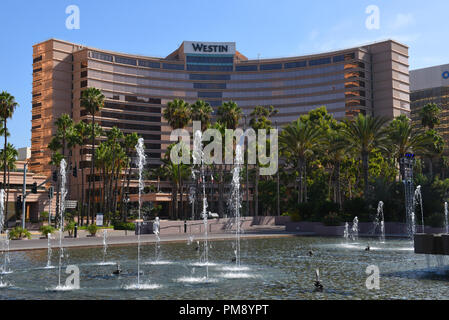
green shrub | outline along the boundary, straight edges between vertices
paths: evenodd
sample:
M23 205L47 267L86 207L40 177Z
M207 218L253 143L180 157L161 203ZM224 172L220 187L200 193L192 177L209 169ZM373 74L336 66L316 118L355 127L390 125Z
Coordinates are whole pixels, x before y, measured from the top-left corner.
M48 238L48 235L51 234L57 230L54 227L50 226L46 225L48 226L42 226L41 225L40 230L42 234L42 235Z
M22 239L26 237L26 238L31 239L31 234L28 230L21 227L14 227L9 233L9 239L16 240Z
M98 226L94 224L92 224L88 226L87 229L90 234L90 235L95 236L98 230Z
M47 221L49 216L49 212L45 211L42 211L40 215L41 221Z
M123 230L134 231L135 229L135 225L134 223L130 223L118 222L114 224L114 230Z
M75 223L74 221L70 221L70 222L66 224L65 229L67 231L68 231L69 236L73 236L73 234L75 227Z
M440 228L444 227L444 215L440 213L435 213L428 217L426 225L427 224L429 224L431 227L436 228Z
M342 221L338 214L336 213L330 213L324 217L322 221L325 226L340 226L342 222Z

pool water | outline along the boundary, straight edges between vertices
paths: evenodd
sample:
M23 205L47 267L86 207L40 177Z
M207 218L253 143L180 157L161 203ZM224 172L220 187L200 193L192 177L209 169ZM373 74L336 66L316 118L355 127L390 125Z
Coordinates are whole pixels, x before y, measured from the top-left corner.
M347 242L340 238L298 237L241 240L241 267L232 262L234 255L234 241L209 241L209 265L200 262L201 248L197 251L197 242L185 243L161 244L159 260L155 261L155 245L144 245L141 249L141 285L137 287L137 246L109 247L103 263L103 248L65 248L60 282L64 285L67 277L66 270L67 265L76 265L80 271L80 290L54 290L58 283L59 248L53 248L52 263L53 268L46 270L47 250L10 253L9 273L1 274L0 299L215 299L273 299L277 300L298 299L449 299L449 268L445 268L446 258L414 254L411 241L404 240L387 240L384 244L375 239L360 239L355 242ZM368 277L367 266L378 266L380 273L380 289L367 289L366 282ZM323 292L314 292L315 270L320 270L320 280L324 287ZM118 261L122 270L121 276L112 275ZM369 244L371 251L364 251ZM209 278L205 278L207 266ZM4 261L0 255L0 265Z

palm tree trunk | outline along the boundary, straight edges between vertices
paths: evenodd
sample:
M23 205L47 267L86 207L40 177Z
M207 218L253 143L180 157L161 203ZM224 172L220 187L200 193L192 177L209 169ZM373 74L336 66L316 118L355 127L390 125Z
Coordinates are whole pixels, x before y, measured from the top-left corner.
M2 189L6 190L6 179L7 161L7 156L6 152L7 142L7 120L5 117L4 122L4 171L3 178ZM7 226L7 216L5 215L3 223L4 226ZM2 229L1 231L3 231ZM4 228L5 230L5 227Z
M297 201L299 206L300 202L301 204L303 200L302 190L303 192L303 178L302 173L303 175L302 168L303 168L302 159L298 159L298 171L299 175L298 190L298 199Z
M131 175L132 170L131 165L131 163L130 162L129 169L127 179L127 184L126 191L128 194L128 198L129 196L129 190ZM128 211L128 207L127 206L125 209L124 220L122 221L126 222L127 218ZM128 206L128 204L126 205Z
M114 197L114 212L113 210L114 215L115 215L117 211L118 195L118 182L120 175L120 166L117 167L117 168L115 184Z
M303 186L304 188L304 194L303 192L304 198L304 200L303 200L306 204L308 201L307 178L307 163L305 159L303 166L304 178Z
M337 202L339 205L340 210L342 210L342 205L341 186L340 175L341 165L339 161L336 164L336 168L335 176L336 174L335 180L336 178L337 198Z
M84 180L84 168L85 167L81 168L82 187L82 200L81 217L81 226L83 226L84 220L84 214L85 214L84 210L85 206L84 207L85 197Z
M5 207L5 216L6 222L8 219L8 205L9 201L10 185L10 169L8 165L8 182L7 186L6 199L4 207Z
M367 199L369 191L369 181L368 177L369 171L369 157L367 153L362 153L362 163L363 169L364 187L364 196L365 200Z
M222 217L223 217L224 212L223 203L223 165L220 165L220 174L219 193L218 206L219 216Z
M94 148L95 142L95 113L93 113L92 116L92 131L91 144L92 142L91 149L92 152L91 157L91 169L90 173L92 182L93 183L92 188L92 196L91 194L92 200L92 204L91 202L92 207L90 207L91 217L91 222L93 225L95 216L94 212L95 210L95 186L96 182L95 175L95 169L94 165L95 157L95 146Z

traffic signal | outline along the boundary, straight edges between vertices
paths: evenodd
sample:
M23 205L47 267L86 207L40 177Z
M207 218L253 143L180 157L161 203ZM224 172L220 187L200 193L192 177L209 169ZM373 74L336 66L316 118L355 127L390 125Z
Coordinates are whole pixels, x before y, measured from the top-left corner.
M54 194L54 187L52 186L51 185L48 191L48 198L51 199L53 198Z
M53 171L53 181L56 182L58 181L58 173L55 169L55 171Z
M73 169L73 177L75 177L75 179L78 175L77 168L76 165Z
M16 211L20 211L22 208L22 197L20 194L18 197L17 195L16 204Z
M38 188L37 182L34 182L32 186L31 190L33 194L37 194L37 186Z

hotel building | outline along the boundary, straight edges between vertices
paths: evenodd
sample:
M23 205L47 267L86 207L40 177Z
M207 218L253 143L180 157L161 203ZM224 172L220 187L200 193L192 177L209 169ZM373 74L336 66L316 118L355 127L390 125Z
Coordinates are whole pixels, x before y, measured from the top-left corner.
M448 143L449 145L449 64L446 64L422 69L412 70L410 72L411 106L411 117L414 124L418 127L422 127L419 113L424 106L429 103L434 103L442 108L442 112L440 116L440 124L435 128L443 138L446 143L445 155L449 155Z
M54 122L63 113L70 114L75 121L83 120L90 121L88 114L80 107L80 96L84 88L93 87L100 88L106 98L105 106L96 118L101 126L107 130L116 126L126 133L136 132L145 139L146 150L153 165L158 164L168 145L170 128L162 117L162 111L169 101L179 98L191 103L199 99L207 101L215 110L221 103L232 100L237 103L247 115L258 105L268 106L272 105L279 110L274 119L280 126L288 123L315 108L323 105L339 120L359 113L392 118L402 114L410 115L408 49L406 45L390 40L337 51L297 57L250 60L236 49L236 43L198 42L186 41L176 50L164 58L148 57L97 49L54 39L33 45L33 77L31 171L50 176L52 168L49 164L51 153L47 147L55 132ZM76 150L74 160L79 167L90 168L90 149L88 145L84 150ZM79 184L80 176L74 181L70 182Z

